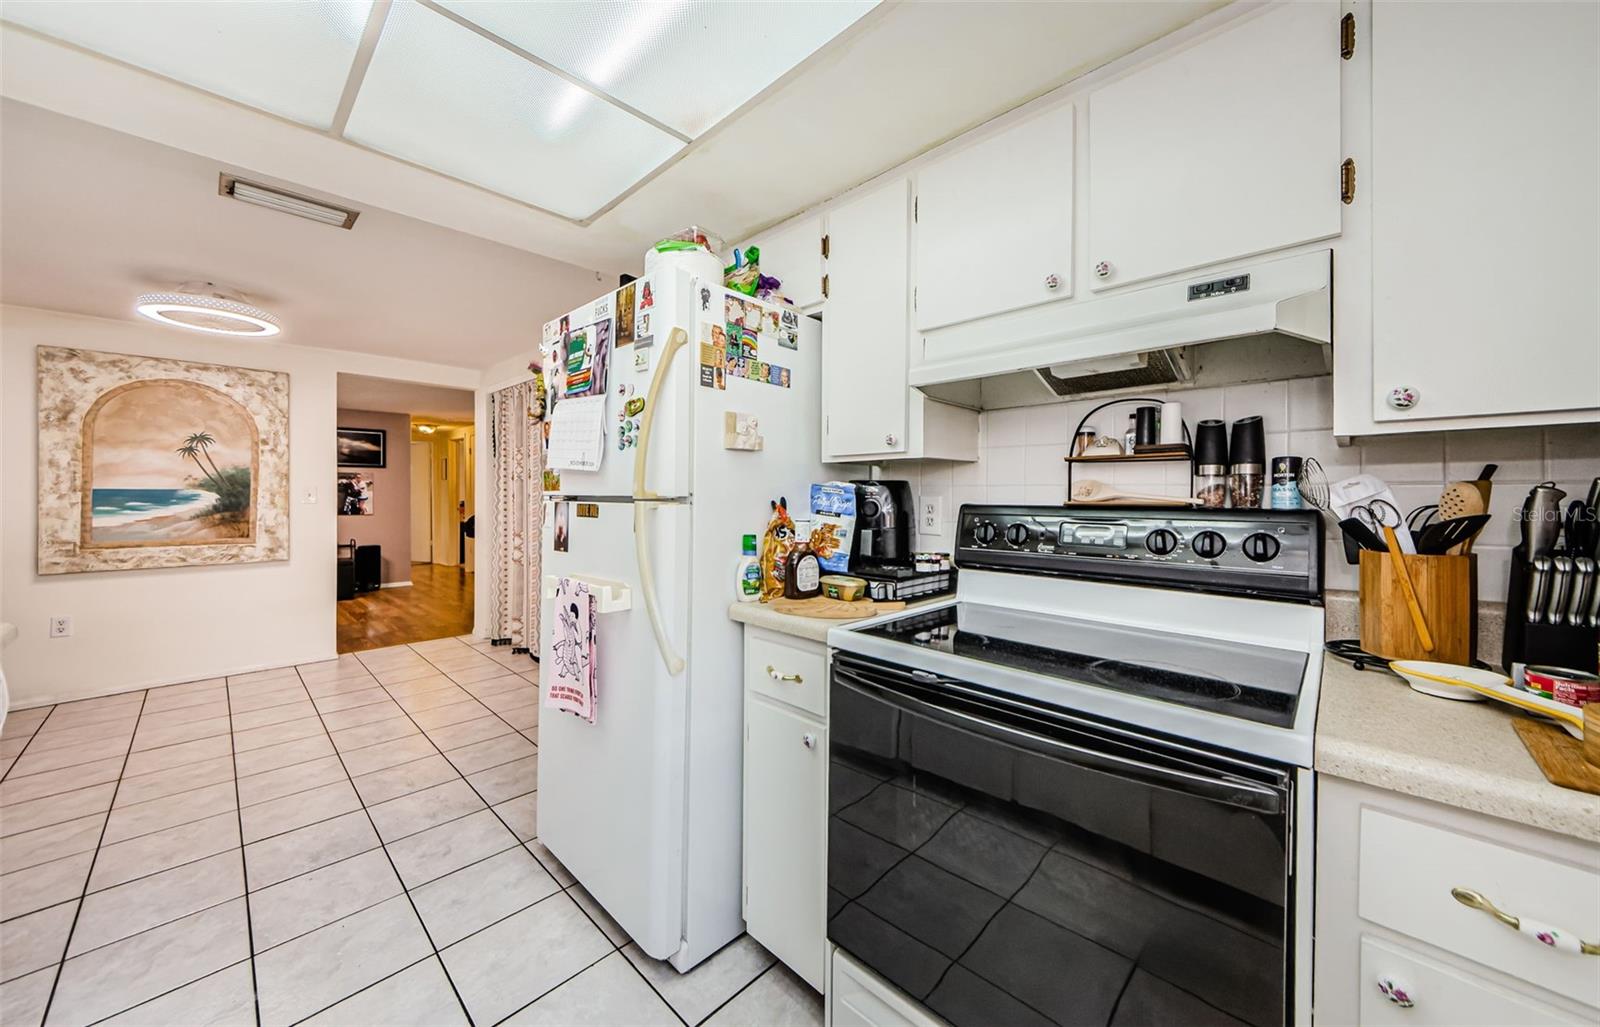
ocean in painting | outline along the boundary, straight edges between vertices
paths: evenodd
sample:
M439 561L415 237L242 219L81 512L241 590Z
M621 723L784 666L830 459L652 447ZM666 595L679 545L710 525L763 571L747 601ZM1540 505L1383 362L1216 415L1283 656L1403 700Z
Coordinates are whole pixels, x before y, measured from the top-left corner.
M172 516L188 516L206 510L218 498L214 493L197 489L96 489L91 492L92 509L91 524L96 527L107 527Z

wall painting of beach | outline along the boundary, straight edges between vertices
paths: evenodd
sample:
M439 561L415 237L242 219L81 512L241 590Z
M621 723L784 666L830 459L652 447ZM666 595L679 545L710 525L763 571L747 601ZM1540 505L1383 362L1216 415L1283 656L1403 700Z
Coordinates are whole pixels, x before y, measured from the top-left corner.
M38 574L53 574L186 567L287 560L289 556L289 376L283 372L130 354L44 346L36 348L38 431Z
M191 382L159 380L130 383L112 390L95 403L84 424L87 515L83 521L86 546L103 546L249 543L253 540L256 431L249 413L233 399L212 388Z

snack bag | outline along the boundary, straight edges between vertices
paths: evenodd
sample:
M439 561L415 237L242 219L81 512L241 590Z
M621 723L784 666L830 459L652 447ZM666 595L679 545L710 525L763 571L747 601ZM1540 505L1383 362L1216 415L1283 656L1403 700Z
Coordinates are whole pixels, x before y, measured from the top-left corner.
M811 543L824 571L834 573L845 573L848 569L854 536L856 489L848 482L813 483L810 490L810 503L813 527Z
M795 526L786 509L786 498L781 497L771 504L773 512L763 537L759 560L762 584L761 601L768 602L783 595L784 568L787 556L794 543Z

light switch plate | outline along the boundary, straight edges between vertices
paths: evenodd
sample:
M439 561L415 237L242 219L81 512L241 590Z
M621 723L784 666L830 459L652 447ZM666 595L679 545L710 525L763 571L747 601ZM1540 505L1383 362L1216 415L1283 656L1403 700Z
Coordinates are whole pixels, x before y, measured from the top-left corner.
M941 536L943 519L943 497L924 497L920 502L919 510L918 533L925 536Z

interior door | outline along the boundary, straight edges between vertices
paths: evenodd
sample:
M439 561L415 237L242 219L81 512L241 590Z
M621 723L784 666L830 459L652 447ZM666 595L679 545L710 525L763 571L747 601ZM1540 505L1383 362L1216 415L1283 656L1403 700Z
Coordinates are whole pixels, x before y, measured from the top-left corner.
M415 563L428 563L432 561L432 447L430 443L413 441L411 445L410 470L410 562Z
M910 201L907 179L899 179L853 199L829 211L830 253L828 263L830 289L823 324L822 384L824 460L904 452L907 448L909 295L908 284Z
M1600 5L1498 3L1435 5L1377 3L1372 10L1372 189L1373 417L1379 421L1600 408L1600 309L1594 290L1600 278L1600 188L1600 61L1596 60ZM1403 412L1389 408L1386 398L1397 386L1416 390L1419 402Z
M1337 173L1341 162L1339 4L1330 2L1278 4L1261 14L1247 16L1189 47L1113 81L1090 94L1088 119L1090 288L1100 290L1339 234L1342 225Z
M916 325L926 331L1072 296L1074 107L1069 104L1040 112L977 143L938 159L917 173L915 229Z

